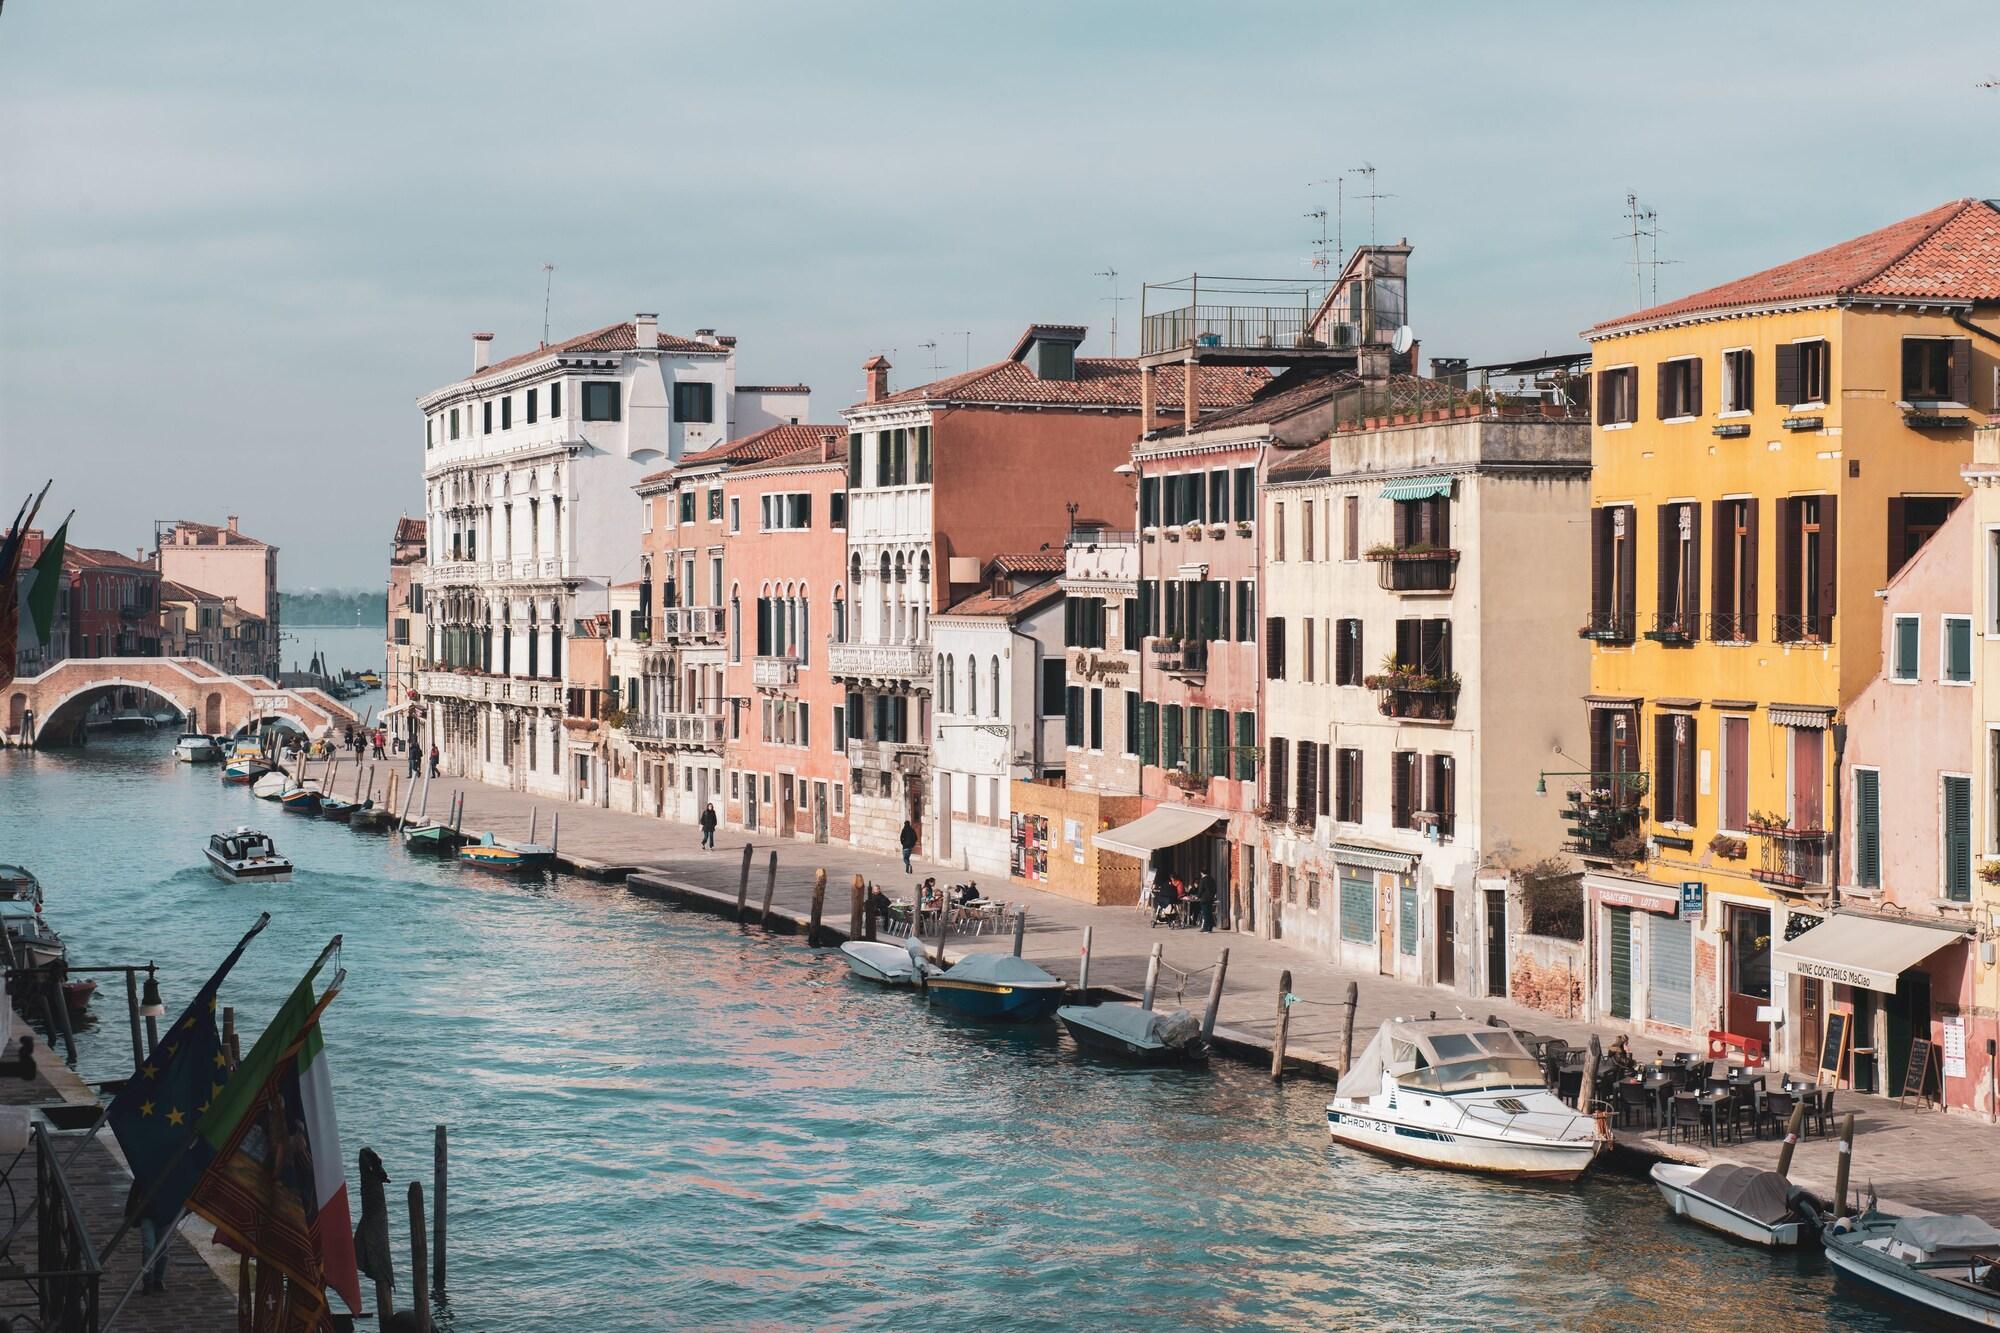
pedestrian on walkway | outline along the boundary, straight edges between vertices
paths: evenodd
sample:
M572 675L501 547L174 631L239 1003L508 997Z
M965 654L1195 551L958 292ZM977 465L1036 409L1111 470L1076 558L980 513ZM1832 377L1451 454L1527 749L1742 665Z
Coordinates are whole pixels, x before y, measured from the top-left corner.
M434 741L429 750L430 776L434 778L441 777L440 764L440 753L437 745Z
M1215 912L1217 901L1217 888L1213 875L1204 871L1200 877L1198 891L1202 933L1212 933L1215 925Z
M907 818L901 830L900 842L905 873L912 873L912 856L918 844L918 832Z
M715 836L718 820L712 801L704 809L698 821L701 829L701 846L706 849L713 849L715 844Z
M152 1217L141 1211L141 1205L146 1193L135 1178L129 1190L126 1202L127 1222L137 1222L143 1254L151 1254L162 1238L162 1230ZM163 1248L156 1261L142 1273L142 1292L163 1291L166 1256Z
M373 736L373 757L378 760L386 758L385 749L385 742L386 738L383 729L377 727Z
M413 744L408 751L408 768L409 776L414 780L419 774L421 766L421 751Z

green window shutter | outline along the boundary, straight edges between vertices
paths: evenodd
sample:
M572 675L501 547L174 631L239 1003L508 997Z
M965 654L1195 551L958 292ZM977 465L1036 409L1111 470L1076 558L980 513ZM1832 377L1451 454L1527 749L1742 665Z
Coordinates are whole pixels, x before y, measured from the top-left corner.
M1163 761L1167 768L1177 767L1182 761L1182 711L1179 705L1167 705L1164 711Z
M1631 998L1631 923L1632 909L1623 907L1607 908L1608 921L1606 942L1609 962L1610 1008L1612 1018L1628 1019L1632 1017Z
M1236 716L1236 779L1240 781L1254 781L1256 776L1256 762L1254 754L1256 727L1255 714L1250 712L1239 712Z
M1209 729L1209 773L1213 776L1225 778L1230 777L1229 750L1229 714L1221 709L1210 710L1208 717Z
M1954 901L1970 901L1970 824L1971 786L1969 778L1948 776L1943 779L1943 797L1945 896Z
M1128 755L1140 755L1142 751L1141 711L1138 694L1134 691L1123 691L1125 711L1125 734L1124 753Z
M1855 772L1856 837L1856 884L1861 887L1874 887L1880 885L1880 832L1879 771L1858 768Z
M1945 679L1952 682L1968 682L1971 678L1971 628L1969 618L1947 618L1946 623L1946 656Z
M1900 680L1914 680L1918 678L1920 621L1914 617L1898 617L1894 622L1895 635L1894 652L1894 678Z
M1159 730L1158 703L1149 701L1144 703L1141 709L1140 757L1142 765L1159 767Z
M1339 886L1340 908L1340 934L1343 939L1352 942L1367 942L1375 938L1374 909L1374 892L1372 879L1364 875L1359 877L1342 866Z
M1081 747L1083 743L1083 689L1077 686L1068 686L1066 692L1066 744L1072 747Z

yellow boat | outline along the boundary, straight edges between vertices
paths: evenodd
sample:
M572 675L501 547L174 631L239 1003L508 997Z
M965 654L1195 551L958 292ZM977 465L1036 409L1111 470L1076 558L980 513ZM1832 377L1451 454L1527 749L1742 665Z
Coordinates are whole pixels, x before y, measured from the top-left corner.
M523 854L510 848L499 846L492 841L492 833L486 833L479 842L465 844L458 849L458 858L461 863L495 869L514 870L526 867L530 863Z

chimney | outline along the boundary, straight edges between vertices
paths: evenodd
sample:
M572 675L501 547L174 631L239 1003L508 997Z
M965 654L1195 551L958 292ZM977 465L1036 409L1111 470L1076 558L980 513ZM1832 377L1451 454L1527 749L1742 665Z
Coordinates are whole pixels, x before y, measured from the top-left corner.
M226 521L228 531L233 534L239 534L238 520L238 516L234 515L228 515Z
M652 312L641 312L634 315L635 339L635 348L642 350L655 350L658 346L658 335L657 314Z
M473 334L473 370L475 374L486 369L490 362L490 349L494 335L488 331Z
M888 372L892 367L885 357L878 354L865 362L862 367L866 375L867 388L865 402L870 403L878 402L889 396L889 381Z
M831 448L837 437L830 433L820 435L819 460L823 463L829 461Z

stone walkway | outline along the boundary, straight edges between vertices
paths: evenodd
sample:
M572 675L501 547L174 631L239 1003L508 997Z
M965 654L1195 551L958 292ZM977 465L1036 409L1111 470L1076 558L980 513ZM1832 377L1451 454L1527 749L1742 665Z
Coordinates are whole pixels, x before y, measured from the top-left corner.
M1218 1022L1219 1044L1268 1067L1281 973L1289 969L1298 1003L1292 1010L1287 1062L1311 1074L1339 1067L1347 985L1359 984L1353 1046L1357 1054L1384 1020L1399 1015L1464 1012L1583 1044L1595 1030L1607 1043L1616 1030L1558 1018L1507 1000L1471 1001L1447 992L1375 975L1352 973L1279 942L1243 935L1154 928L1140 908L1095 908L1006 879L993 879L984 890L1027 913L1024 955L1070 982L1076 980L1084 926L1092 928L1091 986L1140 994L1152 945L1164 946L1156 1004L1200 1012L1207 994L1210 968L1225 947L1231 953ZM475 782L442 778L431 785L430 810L440 816L457 790L467 793L463 828L525 838L533 811L539 811L539 839L549 841L552 814L560 813L559 856L572 870L618 880L631 875L631 888L661 895L722 900L733 911L746 839L741 832L720 831L717 851L702 851L697 828L640 815L544 800ZM1891 1100L1842 1092L1836 1105L1857 1114L1854 1184L1863 1191L1874 1181L1885 1204L1936 1212L1973 1211L2000 1223L2000 1130L1968 1117L1904 1110ZM904 875L898 859L839 845L766 838L754 839L748 903L753 914L761 903L770 851L779 853L773 907L791 923L807 918L815 869L829 872L824 924L844 934L853 874L873 879L892 897L908 898L912 884L931 874L944 884L966 879L966 871L916 860L914 875ZM1656 1134L1620 1130L1620 1144L1641 1156L1775 1163L1775 1142L1727 1146L1714 1153L1666 1144ZM1808 1138L1798 1150L1793 1175L1802 1184L1831 1193L1833 1145ZM980 940L953 939L950 953L1012 946L1005 935ZM1947 1178L1936 1170L1941 1162L1962 1164Z

